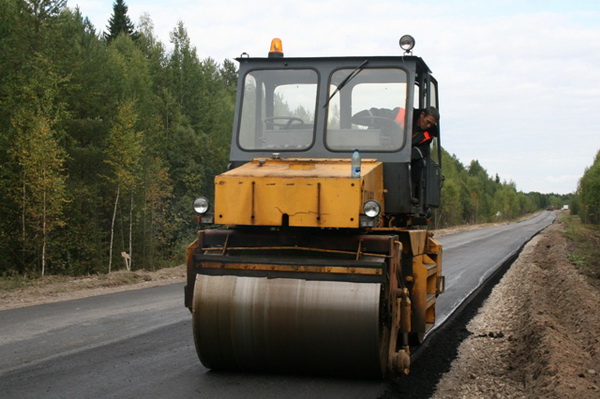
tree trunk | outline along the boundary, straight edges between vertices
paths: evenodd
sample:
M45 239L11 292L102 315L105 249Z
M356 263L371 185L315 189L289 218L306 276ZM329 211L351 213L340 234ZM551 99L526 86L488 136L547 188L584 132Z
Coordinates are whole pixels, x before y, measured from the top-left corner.
M109 252L109 256L108 273L112 272L111 271L113 254L114 230L114 227L115 223L118 204L120 193L120 187L121 186L117 185L117 191L116 195L111 224L111 232L110 237Z
M26 234L26 190L25 177L23 173L22 192L22 206L21 221L22 227L21 225L22 231L22 256L21 260L23 267L23 271L25 275L26 272L25 260L26 258L26 243L27 239Z
M130 205L129 226L129 260L127 270L131 272L133 258L132 257L132 241L133 219L133 191L132 189L130 196Z
M42 243L41 266L41 275L43 276L45 275L46 261L46 255L47 233L47 220L46 209L47 211L46 204L46 192L44 189L43 194L43 201L42 208L43 206L42 217Z

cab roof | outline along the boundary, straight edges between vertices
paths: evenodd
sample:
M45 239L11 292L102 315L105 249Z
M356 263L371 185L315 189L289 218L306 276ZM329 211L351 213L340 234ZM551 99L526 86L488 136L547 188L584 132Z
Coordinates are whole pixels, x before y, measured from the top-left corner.
M321 57L249 57L241 56L234 59L242 65L246 64L255 65L281 65L285 66L289 64L300 65L309 65L316 66L325 64L340 65L345 65L355 63L358 65L366 61L373 64L394 64L403 63L407 65L415 65L417 70L422 72L431 73L431 71L423 59L420 57L409 55L401 56L343 56Z

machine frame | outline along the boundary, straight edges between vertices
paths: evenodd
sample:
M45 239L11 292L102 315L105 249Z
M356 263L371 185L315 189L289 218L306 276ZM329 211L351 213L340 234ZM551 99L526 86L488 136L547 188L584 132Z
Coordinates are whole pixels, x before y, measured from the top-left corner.
M441 246L427 230L431 208L439 207L442 178L439 130L433 140L416 197L411 180L411 135L415 111L431 106L439 108L437 83L423 59L411 55L393 56L286 58L279 51L266 58L239 57L239 76L232 135L229 170L215 178L214 213L204 197L198 203L200 223L219 224L219 228L204 228L187 250L187 284L185 288L185 304L194 314L194 338L201 362L210 368L304 371L390 376L409 372L411 343L420 343L435 323L435 301L444 290ZM352 317L352 307L346 308L332 292L341 287L349 292L379 292L374 302L378 327L364 336L376 336L377 348L351 357L336 349L333 357L281 350L298 344L297 327L285 327L290 314L300 315L317 331L338 331L332 335L309 331L299 339L305 347L334 348L345 334L361 327L354 324L356 320L366 322L374 315ZM283 287L298 283L296 297L315 292L326 300L311 298L290 304ZM351 177L351 159L355 146L362 156L361 177ZM324 310L343 314L338 320L314 322ZM272 329L264 326L274 321L282 326L274 339ZM242 315L249 309L263 309L256 314ZM352 306L362 307L360 300Z

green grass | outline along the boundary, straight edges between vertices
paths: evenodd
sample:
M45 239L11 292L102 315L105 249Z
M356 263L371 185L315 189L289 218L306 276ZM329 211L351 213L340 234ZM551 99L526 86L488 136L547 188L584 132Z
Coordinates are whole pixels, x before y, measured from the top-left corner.
M9 291L25 287L29 285L30 283L29 279L26 278L19 275L15 275L11 276L4 276L0 277L0 290L4 290Z
M600 226L594 225L582 224L578 216L572 216L563 211L559 220L565 224L565 236L570 240L569 251L566 258L574 264L581 272L590 278L592 283L596 286L600 286Z

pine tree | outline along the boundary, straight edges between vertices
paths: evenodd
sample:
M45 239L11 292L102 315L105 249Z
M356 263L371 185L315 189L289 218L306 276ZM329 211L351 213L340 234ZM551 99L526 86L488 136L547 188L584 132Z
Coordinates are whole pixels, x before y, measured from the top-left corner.
M598 151L595 157L593 165L585 170L584 174L579 181L577 193L580 201L581 213L581 218L584 223L595 224L600 224L600 151Z
M56 21L56 19L66 7L67 4L67 0L26 0L24 3L27 11L34 20L34 30L36 35L38 35L43 24L47 24Z
M136 40L139 35L134 29L135 28L128 15L127 16L128 8L124 1L125 0L116 0L113 6L113 14L109 21L108 32L104 34L105 40L109 43L121 34L129 35L132 39Z

